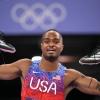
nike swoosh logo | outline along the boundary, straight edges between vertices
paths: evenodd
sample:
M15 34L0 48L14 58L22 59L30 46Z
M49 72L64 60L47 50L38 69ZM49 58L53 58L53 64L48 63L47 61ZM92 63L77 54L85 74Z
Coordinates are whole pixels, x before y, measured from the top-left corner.
M41 73L39 72L33 71L33 73Z

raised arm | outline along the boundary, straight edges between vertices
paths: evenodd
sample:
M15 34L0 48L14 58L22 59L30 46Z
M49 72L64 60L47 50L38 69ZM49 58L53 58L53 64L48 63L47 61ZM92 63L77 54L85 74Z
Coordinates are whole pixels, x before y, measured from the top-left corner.
M19 60L13 63L9 64L4 64L0 65L0 79L5 80L9 80L14 79L18 77L22 76L24 69L26 69L26 68L29 64L29 60L27 59L23 59Z

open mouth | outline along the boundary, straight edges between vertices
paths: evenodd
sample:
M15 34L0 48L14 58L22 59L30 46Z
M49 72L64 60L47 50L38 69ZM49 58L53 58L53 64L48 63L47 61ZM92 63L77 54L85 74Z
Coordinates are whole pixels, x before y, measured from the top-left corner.
M48 49L47 51L50 53L53 53L57 50L53 49Z

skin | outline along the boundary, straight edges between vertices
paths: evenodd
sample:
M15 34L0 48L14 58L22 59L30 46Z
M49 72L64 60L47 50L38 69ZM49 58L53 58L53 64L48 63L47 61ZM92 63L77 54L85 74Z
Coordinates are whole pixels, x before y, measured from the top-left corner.
M61 53L64 47L63 42L63 40L60 34L57 32L53 30L51 30L47 32L43 35L41 43L42 57L40 64L40 66L41 70L50 72L56 70L58 68L59 60L58 61L59 56ZM84 93L95 95L100 95L100 82L99 82L94 78L92 78L88 76L86 76L81 73L80 72L73 69L68 69L67 72L64 73L64 87L65 99L66 97L71 90L75 88L79 90ZM22 84L23 82L23 80L29 68L32 63L33 62L29 59L25 58L26 59L21 59L17 61L10 64L6 64L0 65L0 79L5 80L9 80L14 79L18 77L22 78L21 79ZM53 67L50 67L51 66Z

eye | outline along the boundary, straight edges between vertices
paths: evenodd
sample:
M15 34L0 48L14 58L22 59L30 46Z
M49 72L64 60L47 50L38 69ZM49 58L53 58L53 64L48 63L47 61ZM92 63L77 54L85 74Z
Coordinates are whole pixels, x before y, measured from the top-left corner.
M61 42L57 39L55 39L54 42L56 44Z
M45 39L47 40L43 40L43 44L44 43L48 44L49 42L49 40Z

